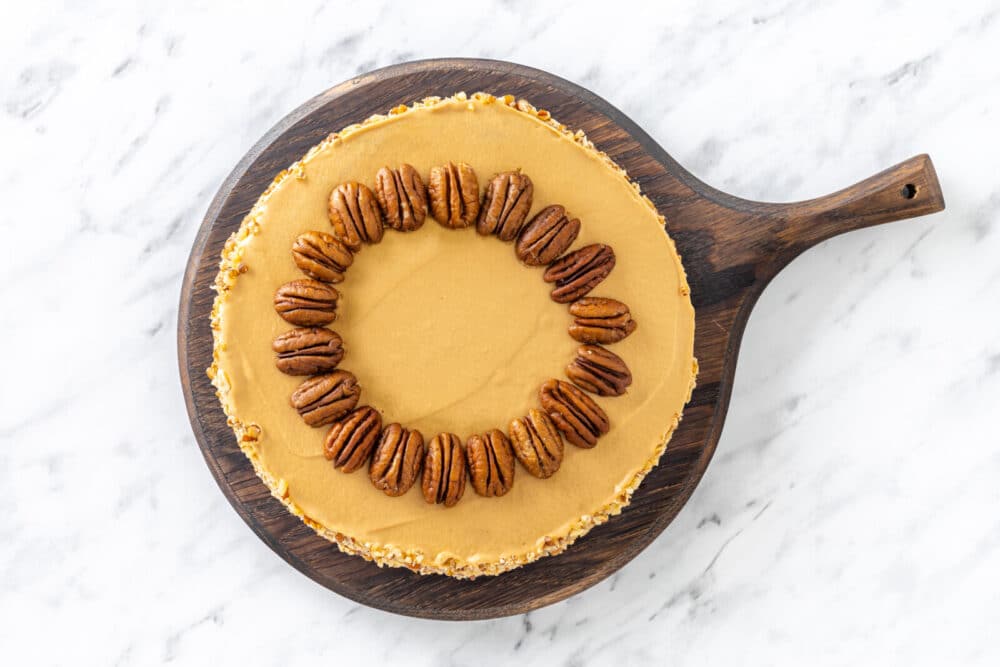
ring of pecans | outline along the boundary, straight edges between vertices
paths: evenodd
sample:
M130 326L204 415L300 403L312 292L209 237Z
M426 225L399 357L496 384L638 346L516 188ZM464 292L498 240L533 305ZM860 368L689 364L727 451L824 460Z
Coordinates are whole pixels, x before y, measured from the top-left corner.
M529 219L534 191L532 180L519 170L497 173L487 183L481 198L476 173L467 163L450 163L432 168L427 186L418 171L409 164L379 169L373 193L365 184L351 181L334 187L327 202L331 230L303 232L292 244L292 260L306 277L290 281L277 289L273 304L278 315L298 328L281 333L272 343L278 369L292 376L308 376L291 396L291 404L311 427L330 425L323 444L324 457L346 474L367 467L373 486L389 496L401 496L419 483L425 502L451 508L462 498L467 479L476 494L486 497L503 497L513 486L516 461L531 476L543 479L557 473L565 453L564 441L582 449L593 448L610 427L608 416L588 393L603 397L624 395L633 379L622 357L603 347L623 340L637 328L627 305L612 298L588 296L613 270L617 258L611 246L595 243L570 251L582 225L559 204L545 206ZM419 230L428 214L445 228L464 229L474 225L479 234L514 244L515 255L526 266L544 268L543 280L554 284L550 297L555 303L566 303L573 322L567 333L582 344L565 371L570 382L548 378L539 389L539 407L511 421L506 432L496 428L469 436L465 443L454 433L439 433L426 442L421 432L396 423L383 424L382 415L372 406L358 406L362 389L352 372L337 368L346 354L341 336L325 327L335 320L339 293L330 283L340 283L362 245L379 243L386 229L402 232Z

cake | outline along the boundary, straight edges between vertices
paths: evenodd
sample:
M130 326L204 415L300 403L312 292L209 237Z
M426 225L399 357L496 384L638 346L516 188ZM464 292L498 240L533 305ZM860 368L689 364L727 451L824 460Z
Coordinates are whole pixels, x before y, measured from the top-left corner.
M332 134L274 179L224 247L212 316L214 352L209 374L238 443L261 479L288 510L342 550L384 565L461 578L498 574L564 550L578 538L620 511L665 449L694 387L697 365L693 357L694 315L684 270L662 216L620 167L587 140L521 99L460 94L397 108ZM426 221L418 225L396 212L396 226L353 230L337 218L335 202L369 202L357 188L378 193L383 213L394 205L381 198L389 174L430 184ZM297 283L303 280L331 298L336 319L318 324L329 367L304 366L294 376L275 352L291 333ZM607 269L587 285L557 280L558 263L533 261L522 237L528 222L557 214L580 221L578 235L567 250ZM553 471L523 458L469 476L457 461L492 461L482 452L508 451L533 415L559 427L566 441ZM578 352L595 309L624 308L626 323L604 341L615 359L627 361L632 381L596 387L573 359L605 352L599 344ZM480 230L460 204L470 197L474 194L486 209L499 189L532 186L517 228ZM420 479L401 488L371 462L415 432L423 434ZM597 406L603 421L578 438L559 420L558 405L578 395ZM335 414L303 408L302 392L322 381L347 387L351 403ZM331 234L351 251L345 261L311 269L309 252ZM462 473L449 484L429 472L439 466ZM456 207L443 205L448 187Z

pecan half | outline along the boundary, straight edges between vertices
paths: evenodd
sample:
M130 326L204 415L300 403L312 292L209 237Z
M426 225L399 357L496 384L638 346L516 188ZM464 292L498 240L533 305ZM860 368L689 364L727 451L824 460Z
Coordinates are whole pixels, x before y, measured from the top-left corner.
M329 372L335 369L344 356L343 341L338 334L328 329L315 327L311 328L296 328L276 337L272 343L272 348L277 355L276 365L279 370L290 375L312 375Z
M311 278L326 282L337 283L344 280L344 271L351 265L353 258L351 251L340 241L332 235L317 231L308 231L297 237L292 247L293 259L298 268Z
M371 453L379 439L381 428L381 417L375 409L369 406L363 406L354 410L345 417L333 424L324 441L324 455L326 459L332 461L335 467L346 473L351 473L366 464Z
M524 263L530 266L542 266L551 263L570 247L577 237L581 227L579 219L570 219L562 205L551 205L541 210L521 231L515 247L518 258Z
M450 162L446 165L432 168L430 173L428 191L431 209L435 219L444 226L452 228L466 228L475 221L479 212L480 203L477 177L472 167L464 163L454 164Z
M509 242L514 240L522 229L532 204L533 186L531 178L519 172L503 172L495 175L488 183L477 221L477 232L482 235L496 234L502 241Z
M274 299L275 310L285 321L298 326L320 326L328 324L336 318L336 309L339 293L331 285L311 279L300 279L285 284L276 291Z
M352 251L357 251L363 242L376 243L380 241L383 235L383 223L376 199L371 190L363 184L355 182L349 182L336 187L330 195L328 206L328 214L336 236Z
M492 429L484 434L471 436L466 443L466 454L472 486L478 495L490 497L497 497L506 494L512 487L515 469L515 456L509 440L503 432L497 429Z
M566 375L579 387L592 393L603 396L621 396L632 382L632 376L625 362L616 354L598 345L583 345L578 348L576 357L565 369Z
M341 418L356 406L361 390L354 375L348 371L336 370L331 373L315 376L304 381L291 396L291 404L299 413L309 426L319 426L331 423Z
M547 478L553 475L559 468L563 459L564 447L560 434L550 418L542 411L532 408L525 417L511 421L508 428L510 439L515 456L530 474L539 478Z
M541 386L539 394L542 407L570 443L583 448L591 448L596 445L597 439L609 431L609 421L605 412L588 396L578 388L566 382L554 379L550 379Z
M566 255L549 266L543 275L544 281L556 284L551 293L551 298L558 303L566 303L574 301L588 293L598 284L603 281L615 266L615 255L612 247L601 244L591 244Z
M425 219L428 209L427 193L424 183L416 169L410 165L404 163L395 171L386 166L377 171L375 192L386 223L393 229L400 231L412 231L421 227Z
M635 330L637 323L631 317L629 307L620 301L602 297L584 297L569 305L569 313L574 316L574 324L569 327L569 335L582 343L593 343L608 344L617 342L625 338Z
M390 496L399 496L405 494L413 485L417 479L424 461L424 440L420 431L406 429L396 422L384 428L370 464L369 471L370 478L374 486Z
M466 462L463 446L457 435L449 433L442 433L435 436L428 445L424 466L422 481L422 490L425 501L431 504L444 504L447 508L455 505L463 495L466 482Z

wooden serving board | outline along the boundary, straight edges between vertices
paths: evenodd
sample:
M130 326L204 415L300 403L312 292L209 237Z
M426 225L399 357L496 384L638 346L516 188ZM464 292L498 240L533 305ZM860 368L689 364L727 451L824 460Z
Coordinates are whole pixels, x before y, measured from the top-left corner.
M693 177L623 113L582 87L539 70L499 61L451 59L415 62L389 67L335 86L294 111L263 137L229 175L211 204L193 246L183 283L178 324L179 367L191 424L206 461L221 488L238 513L271 548L294 567L329 589L360 603L401 614L442 619L482 619L525 612L559 601L601 581L631 560L668 525L688 499L712 457L724 423L742 333L753 304L771 278L801 251L841 232L941 210L945 204L929 157L917 156L838 193L801 203L777 204L746 201L719 192ZM332 131L430 95L448 95L461 91L523 96L571 128L580 130L629 173L662 212L687 270L696 316L695 354L700 363L699 383L661 462L643 482L622 514L599 526L559 556L546 558L504 575L463 582L442 576L420 576L403 569L381 568L358 557L344 555L274 500L238 447L205 372L213 357L209 316L215 294L212 289L223 244L274 177Z

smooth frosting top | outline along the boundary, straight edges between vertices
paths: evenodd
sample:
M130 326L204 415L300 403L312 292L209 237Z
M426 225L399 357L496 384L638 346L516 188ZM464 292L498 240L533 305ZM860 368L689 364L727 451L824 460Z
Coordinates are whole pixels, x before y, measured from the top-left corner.
M289 501L314 523L369 547L414 555L427 563L481 564L501 560L530 560L552 543L579 531L592 515L618 507L670 437L693 385L694 314L681 262L656 210L604 156L535 115L478 96L438 101L368 123L321 144L272 188L255 209L251 231L239 243L243 270L222 299L218 311L217 365L226 413L257 437L253 445L260 468L276 481ZM568 446L562 467L551 479L538 480L518 466L512 490L501 498L479 498L470 487L454 508L426 504L416 486L403 497L389 498L372 486L366 470L344 475L322 457L322 441L328 427L309 428L288 402L301 380L276 370L270 341L292 327L272 310L275 288L301 276L289 251L296 236L309 229L330 231L326 200L336 184L355 179L373 187L375 172L384 165L413 164L425 179L432 165L464 161L476 169L481 189L495 172L520 168L534 182L533 214L548 204L560 203L583 224L575 247L598 241L614 247L617 266L592 294L627 302L639 327L630 337L609 347L629 364L635 381L623 397L595 399L610 416L611 430L591 451ZM381 244L362 247L342 284L337 320L330 326L344 338L347 354L340 367L354 372L363 388L361 402L380 410L385 424L396 421L421 431L427 440L444 430L466 437L496 427L506 431L508 422L538 404L537 389L548 377L561 378L578 345L566 332L571 320L566 307L550 300L541 269L520 265L511 244L467 230L445 230L429 216L420 230L403 234L388 229Z

